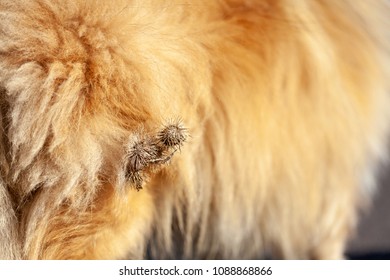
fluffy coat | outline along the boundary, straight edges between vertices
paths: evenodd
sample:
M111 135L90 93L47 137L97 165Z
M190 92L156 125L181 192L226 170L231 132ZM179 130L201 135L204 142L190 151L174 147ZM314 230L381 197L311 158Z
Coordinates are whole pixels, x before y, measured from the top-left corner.
M387 1L345 0L112 0L0 0L0 91L1 113L0 166L0 259L60 259L181 258L256 258L271 254L274 258L335 259L343 257L346 242L353 232L360 207L369 201L378 164L386 155L386 137L389 127L389 9ZM164 130L171 125L180 127L179 142L163 142Z

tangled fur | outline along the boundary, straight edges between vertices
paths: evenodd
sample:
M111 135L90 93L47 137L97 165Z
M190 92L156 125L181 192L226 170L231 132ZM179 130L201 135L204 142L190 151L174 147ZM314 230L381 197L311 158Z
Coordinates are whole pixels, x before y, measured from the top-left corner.
M1 104L0 181L0 259L94 259L145 258L147 250L152 258L262 258L267 251L275 258L342 258L347 240L353 231L359 207L369 200L377 165L384 158L389 120L389 7L385 0L214 0L111 0L0 0L0 100ZM180 117L181 124L167 121Z

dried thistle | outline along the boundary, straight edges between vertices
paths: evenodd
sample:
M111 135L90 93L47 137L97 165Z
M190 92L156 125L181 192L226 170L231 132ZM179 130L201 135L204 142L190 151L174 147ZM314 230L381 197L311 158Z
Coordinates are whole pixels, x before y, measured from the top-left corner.
M126 179L139 191L142 187L145 180L144 171L153 172L154 168L167 163L184 143L187 138L186 128L183 127L179 121L175 123L171 123L167 125L155 135L143 135L140 137L137 136L131 141L126 150L126 164L125 162Z
M128 152L128 167L127 169L132 172L136 172L141 170L145 168L148 164L158 156L158 149L156 145L151 141L148 139L142 139L144 140L136 141L133 145Z
M127 178L130 182L136 189L138 191L143 188L144 178L141 172L139 171L135 171L137 172L130 172L127 174Z
M146 137L142 138L137 136L128 146L126 150L126 163L125 168L126 174L126 178L138 190L142 189L142 186L145 179L142 171L147 168L151 161L158 157L158 149L156 145L152 142L150 138Z
M167 147L178 148L183 145L187 137L187 129L182 126L181 122L175 122L177 123L172 123L165 126L158 134L158 141Z

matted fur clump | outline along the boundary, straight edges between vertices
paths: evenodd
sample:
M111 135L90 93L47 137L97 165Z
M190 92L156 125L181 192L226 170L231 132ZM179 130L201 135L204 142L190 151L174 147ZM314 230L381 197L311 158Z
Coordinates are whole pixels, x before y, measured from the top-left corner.
M386 135L389 127L389 8L385 0L368 1L364 0L150 0L0 0L0 100L1 104L0 185L0 259L20 259L215 258L258 258L270 254L275 258L331 259L343 257L345 245L355 226L359 209L369 201L378 163L385 158Z

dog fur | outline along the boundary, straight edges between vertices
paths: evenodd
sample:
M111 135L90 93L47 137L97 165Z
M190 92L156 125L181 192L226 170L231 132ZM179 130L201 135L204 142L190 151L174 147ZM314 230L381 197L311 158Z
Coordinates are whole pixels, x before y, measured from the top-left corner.
M343 259L346 243L355 228L359 209L369 201L375 180L375 170L386 154L386 137L389 127L389 8L386 0L192 0L0 0L0 100L1 104L0 185L0 259L34 259L213 258L260 258L269 253L275 258L300 259ZM176 141L166 140L168 127L177 127Z

